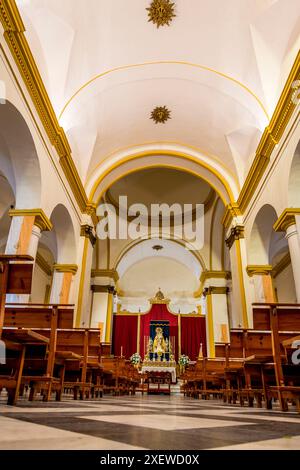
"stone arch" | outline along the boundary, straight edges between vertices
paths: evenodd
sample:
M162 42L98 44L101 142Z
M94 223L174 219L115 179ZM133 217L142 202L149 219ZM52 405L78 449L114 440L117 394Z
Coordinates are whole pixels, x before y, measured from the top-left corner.
M273 226L278 217L277 213L273 206L269 204L266 204L258 210L250 233L248 255L248 264L253 265L267 265L271 263L272 250L274 250L274 246L279 242L281 235L277 233L273 230Z
M15 204L17 209L35 208L39 208L41 199L41 173L39 159L32 135L26 122L22 115L12 103L6 100L0 107L0 120L1 124L0 131L0 170L9 182L15 193Z
M74 264L77 259L77 253L75 239L75 232L73 224L72 219L67 208L63 204L59 204L55 206L52 212L50 219L53 224L53 230L55 234L56 240L56 263L62 264Z

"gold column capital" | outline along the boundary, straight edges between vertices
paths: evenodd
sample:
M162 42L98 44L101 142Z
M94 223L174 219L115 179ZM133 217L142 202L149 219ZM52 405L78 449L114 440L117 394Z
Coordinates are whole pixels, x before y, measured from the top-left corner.
M92 269L91 273L91 277L93 278L100 277L107 277L113 279L115 283L117 283L119 279L119 277L118 272L114 269Z
M75 264L54 264L53 267L54 271L55 271L59 273L71 273L74 275L76 274L78 270L78 266Z
M83 237L88 238L93 248L95 246L97 239L93 233L93 227L87 224L83 225L81 225L80 236Z
M273 267L270 265L248 265L246 268L247 274L251 277L255 275L270 275L272 272Z
M242 225L236 225L236 226L231 228L230 234L228 238L225 241L228 248L230 249L233 245L236 240L239 240L245 238L244 231L244 226Z
M225 279L227 280L231 278L231 275L230 271L225 271L219 270L221 271L215 270L204 270L201 274L200 278L200 282L203 283L208 279Z
M10 217L24 217L33 216L35 217L34 224L35 225L40 228L41 231L51 231L53 227L53 225L42 209L11 209L8 213Z
M210 286L206 288L205 288L203 292L204 297L205 296L212 295L226 295L228 292L228 287Z
M275 223L273 227L276 232L285 232L287 229L289 227L296 224L296 216L300 214L300 208L286 208L282 213Z

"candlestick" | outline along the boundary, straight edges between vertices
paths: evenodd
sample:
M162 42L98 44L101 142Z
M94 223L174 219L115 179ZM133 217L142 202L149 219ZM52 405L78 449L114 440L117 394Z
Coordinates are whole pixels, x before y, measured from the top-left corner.
M121 359L123 356L123 346L121 346Z

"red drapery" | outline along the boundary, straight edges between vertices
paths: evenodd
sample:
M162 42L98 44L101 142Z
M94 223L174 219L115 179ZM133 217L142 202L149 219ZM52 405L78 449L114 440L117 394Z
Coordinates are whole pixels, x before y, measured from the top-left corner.
M137 350L137 331L138 317L134 315L114 315L113 332L113 351L112 351L115 356L121 356L121 346L123 349L123 356L128 360Z
M175 336L175 359L178 360L178 316L173 314L169 312L165 304L153 304L151 309L149 313L141 316L140 333L140 353L142 358L144 358L144 337L149 336L150 326L150 322L154 320L164 320L169 321L170 328L169 332L170 336Z
M198 317L184 317L182 314L181 319L181 354L185 354L192 360L196 360L199 354L200 346L202 342L202 348L203 356L207 356L206 347L206 326L204 317L196 318Z

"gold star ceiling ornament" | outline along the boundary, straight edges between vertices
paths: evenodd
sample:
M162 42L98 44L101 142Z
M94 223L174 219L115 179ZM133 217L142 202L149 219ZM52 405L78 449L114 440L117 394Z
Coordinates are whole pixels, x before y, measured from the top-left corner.
M149 18L148 22L153 22L158 28L165 25L169 26L173 19L176 16L174 7L176 3L173 3L169 0L153 0L149 8L147 8Z
M161 123L163 124L170 119L171 119L171 113L169 109L165 106L159 106L154 109L151 114L151 118L156 124Z

